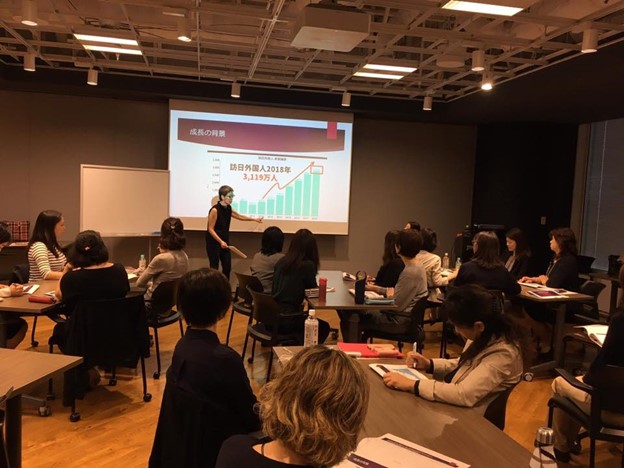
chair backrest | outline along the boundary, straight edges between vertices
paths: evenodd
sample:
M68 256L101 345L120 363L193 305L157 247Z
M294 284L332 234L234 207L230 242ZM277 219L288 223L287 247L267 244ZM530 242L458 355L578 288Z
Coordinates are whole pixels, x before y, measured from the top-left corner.
M279 305L272 296L264 293L248 289L253 299L253 317L256 321L264 324L272 328L276 333L279 326L281 310Z
M593 374L594 390L592 394L591 413L592 420L596 417L600 419L601 411L610 411L616 413L624 414L624 398L621 397L624 395L624 367L608 365Z
M259 292L263 292L263 287L260 281L257 277L250 275L235 272L238 282L237 292L237 296L241 298L245 304L251 306L253 299L249 291L250 289Z
M408 334L412 336L417 336L422 328L424 324L424 315L426 310L428 306L428 297L426 296L417 301L413 307L411 313L411 318L409 327Z
M68 330L66 348L65 353L73 355L83 356L87 366L100 365L113 367L119 365L135 367L140 357L146 357L149 352L149 336L146 319L144 302L142 294L128 297L116 299L85 301L79 301L67 323Z
M587 274L591 272L591 267L595 259L594 257L586 256L582 255L578 255L577 257L578 271L580 274Z
M598 298L601 292L605 289L606 285L604 283L595 281L588 280L584 282L580 288L580 293L590 295L597 301Z
M506 407L508 399L515 386L515 385L500 393L493 401L492 399L484 414L485 418L501 430L504 430L506 417Z
M505 295L503 291L499 290L489 289L488 292L489 292L493 295L495 299L493 307L495 307L498 312L500 313L504 313L505 309Z
M28 283L29 279L29 264L19 264L14 266L11 276L10 283L15 283L24 284Z
M160 283L153 292L150 300L151 306L151 312L153 316L158 317L159 314L163 314L172 309L176 305L178 284L179 284L179 279L177 279Z

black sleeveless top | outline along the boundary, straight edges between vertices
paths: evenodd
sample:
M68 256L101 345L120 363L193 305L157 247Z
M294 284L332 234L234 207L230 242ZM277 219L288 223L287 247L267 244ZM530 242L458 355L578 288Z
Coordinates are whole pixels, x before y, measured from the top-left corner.
M229 231L232 214L232 209L230 205L224 206L218 202L210 209L209 214L213 209L217 209L217 219L215 224L214 229L218 236L225 242L229 244ZM206 232L206 238L207 242L211 242L217 245L217 241L211 236L210 232Z

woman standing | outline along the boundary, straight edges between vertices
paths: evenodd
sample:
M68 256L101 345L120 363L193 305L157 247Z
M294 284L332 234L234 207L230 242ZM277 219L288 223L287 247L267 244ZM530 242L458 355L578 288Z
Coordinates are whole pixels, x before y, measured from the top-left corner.
M52 280L61 278L67 265L67 260L59 244L58 239L65 231L65 222L61 213L54 210L44 210L38 216L28 246L29 281Z
M229 248L229 233L231 217L243 221L254 221L258 223L262 223L263 217L253 218L242 215L233 210L231 206L234 196L234 192L231 186L224 185L220 187L218 193L219 201L209 210L206 237L206 249L211 268L218 269L220 262L223 274L229 279L231 268L231 254Z

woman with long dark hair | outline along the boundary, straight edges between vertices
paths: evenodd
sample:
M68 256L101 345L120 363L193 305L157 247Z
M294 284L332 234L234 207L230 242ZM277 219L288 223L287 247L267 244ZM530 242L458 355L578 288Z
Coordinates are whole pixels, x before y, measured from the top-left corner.
M528 348L520 331L507 315L501 313L496 304L496 297L480 286L474 285L466 285L454 289L448 293L443 306L456 332L466 339L466 345L460 357L455 359L430 359L416 352L408 352L407 365L434 375L432 380L427 379L414 382L399 373L389 373L384 376L384 383L391 388L404 391L409 391L427 400L443 402L459 406L474 407L483 414L489 404L497 395L514 386L520 381L524 366L528 366Z
M391 230L386 233L384 241L384 251L382 259L382 264L378 271L374 281L374 284L381 287L395 287L398 281L398 279L405 266L402 260L396 251L396 246L399 235L401 231L397 230Z
M526 237L522 230L518 228L511 228L506 234L506 244L509 254L505 262L505 267L510 273L517 280L527 275L530 269L531 251Z
M498 238L494 232L484 231L476 234L473 240L473 245L474 255L470 261L461 265L454 283L455 287L467 284L477 284L489 290L498 290L510 295L516 295L520 293L521 287L511 275L500 259L499 254L499 243Z
M29 281L50 280L59 279L63 275L64 269L67 265L67 260L58 241L59 237L65 232L65 222L61 213L55 210L45 210L38 215L28 246Z
M303 332L305 316L302 307L305 296L305 289L317 287L316 276L318 272L320 262L317 243L313 233L307 229L299 229L292 238L288 251L285 256L277 262L274 273L272 295L279 304L283 314L281 319L280 332L300 334L300 340L303 344ZM323 343L329 334L329 323L319 319L319 343Z

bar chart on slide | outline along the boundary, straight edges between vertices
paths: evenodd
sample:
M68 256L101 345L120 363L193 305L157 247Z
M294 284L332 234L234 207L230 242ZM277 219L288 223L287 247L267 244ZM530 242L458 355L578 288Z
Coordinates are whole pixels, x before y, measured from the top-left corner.
M232 208L240 214L247 215L265 216L271 219L317 219L319 215L321 179L325 167L311 162L305 169L283 184L274 181L261 199L253 200L242 198L232 203Z

